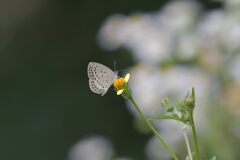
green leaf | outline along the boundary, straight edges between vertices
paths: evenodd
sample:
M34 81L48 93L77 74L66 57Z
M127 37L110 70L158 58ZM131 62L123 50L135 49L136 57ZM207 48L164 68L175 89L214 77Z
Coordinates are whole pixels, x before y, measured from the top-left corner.
M174 120L183 122L177 114L172 114L174 115L166 115L160 116L150 117L149 120Z
M162 103L162 104L165 108L167 112L172 112L174 109L174 104L173 104L169 101L170 100L166 98L164 99L163 99L161 103Z
M192 91L192 96L195 102L195 88L193 86Z
M185 102L183 101L184 102L180 102L176 103L176 109L181 112L184 111L186 111L187 108Z

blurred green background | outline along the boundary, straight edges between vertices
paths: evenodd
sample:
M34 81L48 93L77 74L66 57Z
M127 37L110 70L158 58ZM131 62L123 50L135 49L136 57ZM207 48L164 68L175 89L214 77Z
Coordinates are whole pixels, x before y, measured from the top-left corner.
M119 1L113 0L104 1L92 0L26 0L22 1L12 0L0 0L0 93L0 160L61 160L66 159L70 147L83 138L90 135L102 135L110 139L114 146L117 155L129 157L138 160L145 160L144 146L150 135L145 135L138 132L133 126L133 117L126 108L124 99L115 95L115 93L111 90L103 97L93 94L88 87L87 66L90 61L96 61L106 65L113 69L113 61L117 60L117 68L123 69L131 66L136 63L128 50L120 49L110 53L102 49L97 45L96 38L97 34L102 23L108 16L114 13L118 13L129 14L135 11L141 11L146 12L158 9L168 1L131 1L123 0ZM222 3L217 1L206 1L200 1L205 10L222 7Z

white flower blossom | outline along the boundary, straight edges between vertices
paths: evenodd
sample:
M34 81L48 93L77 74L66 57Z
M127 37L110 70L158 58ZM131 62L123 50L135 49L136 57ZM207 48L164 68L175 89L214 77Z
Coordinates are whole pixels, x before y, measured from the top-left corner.
M180 60L190 60L195 57L195 56L199 54L200 46L200 40L194 32L188 32L190 33L186 33L179 36L178 39L176 46L176 51L177 55Z
M111 144L107 139L97 136L95 137L90 137L83 139L78 142L70 149L68 157L68 160L111 160L113 155L113 149Z
M102 47L107 50L113 50L118 48L125 43L126 39L128 35L124 30L124 29L128 29L124 27L125 20L128 18L121 14L114 14L106 19L101 28L98 35L98 41L101 47Z
M166 28L171 32L173 32L177 34L180 32L183 32L190 28L194 24L197 17L200 11L200 5L196 2L198 1L184 0L174 0L176 1L171 1L164 6L162 10L159 13L158 22L159 20L160 25L162 25Z

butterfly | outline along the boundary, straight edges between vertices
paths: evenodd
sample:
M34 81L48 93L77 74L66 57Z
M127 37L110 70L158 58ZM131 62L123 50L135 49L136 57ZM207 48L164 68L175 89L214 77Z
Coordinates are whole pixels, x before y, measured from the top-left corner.
M88 65L87 71L89 80L89 86L92 92L99 94L102 96L106 94L106 93L110 87L114 82L117 78L117 73L114 72L109 68L102 64L95 62L90 62Z

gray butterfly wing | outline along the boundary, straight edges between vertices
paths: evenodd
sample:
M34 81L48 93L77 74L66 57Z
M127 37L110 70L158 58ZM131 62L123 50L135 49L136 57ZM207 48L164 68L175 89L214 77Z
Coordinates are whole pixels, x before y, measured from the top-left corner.
M115 75L113 71L109 68L99 63L94 62L90 62L88 65L88 70L89 84L91 91L95 92L93 93L101 94L103 96L105 94L112 84L114 80Z

